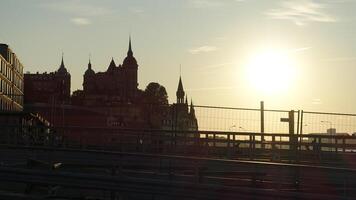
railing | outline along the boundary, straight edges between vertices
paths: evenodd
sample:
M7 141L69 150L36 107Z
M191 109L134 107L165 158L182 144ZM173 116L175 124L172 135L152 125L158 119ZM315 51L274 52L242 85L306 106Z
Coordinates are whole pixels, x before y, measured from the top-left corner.
M190 156L181 156L102 151L39 147L14 146L0 147L10 154L12 150L18 155L24 154L27 160L29 155L41 160L31 160L25 169L20 166L15 167L0 167L1 182L11 182L28 183L27 188L33 189L37 186L50 186L49 189L73 188L78 193L90 194L94 191L104 191L99 195L109 197L101 199L107 199L127 193L142 194L150 194L168 199L177 198L195 198L214 199L218 197L241 198L262 197L266 199L288 199L292 198L305 199L324 199L353 198L356 193L355 189L356 183L356 174L354 169L335 167L325 167L296 164L287 164L251 161L241 161L205 158Z
M300 135L267 133L239 132L207 131L182 131L160 130L128 129L93 127L82 128L84 127L42 127L37 129L33 127L30 132L26 126L21 129L12 127L6 127L7 132L2 132L0 142L4 144L16 144L42 146L54 146L74 148L99 149L105 149L119 151L160 153L172 154L222 157L234 159L248 159L252 160L261 159L266 159L276 161L301 162L317 162L321 161L336 162L340 159L341 155L352 155L356 154L356 136L315 134L311 135L307 134ZM24 130L28 132L20 132Z

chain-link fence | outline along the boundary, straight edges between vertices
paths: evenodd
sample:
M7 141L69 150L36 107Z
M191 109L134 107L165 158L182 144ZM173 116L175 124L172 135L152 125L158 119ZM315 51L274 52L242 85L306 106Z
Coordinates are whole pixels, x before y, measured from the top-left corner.
M331 113L313 112L303 111L303 121L301 125L303 134L319 134L340 135L353 135L356 131L356 114L335 113Z
M249 132L258 133L262 132L269 133L289 133L289 124L281 121L282 118L289 118L289 111L283 110L267 110L243 108L220 107L204 106L195 106L196 117L197 117L199 126L199 130L206 131L215 131L238 132ZM298 120L298 112L295 112L294 117L295 124ZM262 117L263 114L263 120L261 119Z

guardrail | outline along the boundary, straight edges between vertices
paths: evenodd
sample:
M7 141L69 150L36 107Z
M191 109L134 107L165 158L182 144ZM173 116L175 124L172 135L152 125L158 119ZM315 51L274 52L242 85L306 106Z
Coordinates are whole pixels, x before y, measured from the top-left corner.
M2 149L16 152L27 151L36 156L41 166L45 163L61 163L61 166L55 169L51 167L38 167L34 165L29 169L0 167L1 182L11 182L26 183L36 187L41 185L55 187L72 188L78 191L105 191L111 194L139 193L155 195L170 198L204 198L209 199L224 198L241 198L262 197L266 199L288 199L292 198L309 199L336 199L340 198L349 199L356 195L356 170L351 168L329 167L295 164L288 164L265 162L203 158L191 156L181 156L101 151L39 147L3 146Z
M53 146L59 146L94 149L106 149L120 151L147 152L177 154L191 154L205 156L222 156L228 158L245 158L253 160L261 158L269 159L275 161L283 160L288 161L308 161L336 160L344 155L353 155L356 151L356 137L343 135L341 136L316 134L310 135L306 134L302 135L241 132L201 131L187 131L153 130L127 129L92 127L84 128L82 127L53 127L55 128L42 129L42 131L36 131L35 141L31 141L30 135L22 135L10 130L7 134L2 134L3 138L17 136L17 139L1 140L3 144L15 144Z

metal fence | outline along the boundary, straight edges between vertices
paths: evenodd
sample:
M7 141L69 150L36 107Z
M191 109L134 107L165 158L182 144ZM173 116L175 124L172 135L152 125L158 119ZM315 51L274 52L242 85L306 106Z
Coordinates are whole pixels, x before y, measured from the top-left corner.
M208 106L195 106L195 110L196 116L198 120L199 130L206 131L215 131L238 132L251 132L258 133L262 132L262 125L264 128L264 133L289 133L289 128L288 123L281 122L281 118L288 118L289 111L285 110L267 110L244 108L218 107ZM296 110L294 120L296 124L298 120L298 113ZM264 119L262 123L261 117L263 111Z
M305 111L303 113L303 121L301 124L303 134L319 134L340 135L353 135L356 131L356 114L336 113L311 112Z
M263 108L263 104L261 104L261 109L205 106L195 106L195 113L198 124L198 130L181 129L171 126L166 126L165 129L154 129L157 133L154 137L162 137L170 143L176 143L177 138L184 142L186 137L191 138L190 144L194 144L195 137L217 140L239 140L239 143L246 143L245 147L249 148L257 143L257 148L267 146L262 143L266 142L272 142L273 138L282 142L286 142L287 146L290 139L288 135L298 135L298 139L299 143L307 143L311 144L312 142L325 143L322 150L335 151L339 148L343 151L349 151L355 148L348 149L347 144L356 144L356 136L351 136L356 130L356 114L332 113L328 113L304 111L271 110ZM114 144L125 141L117 135L128 135L127 140L132 140L131 143L141 143L143 131L151 130L149 128L127 127L121 127L69 126L63 125L48 127L34 127L26 125L13 126L0 123L0 142L32 144L49 144L60 143L63 139L74 141L80 145L93 144L97 143L99 145ZM173 114L169 114L167 119L157 118L163 121L170 121L177 120L177 116ZM59 117L69 117L66 111L61 110ZM315 141L317 138L325 138L319 141ZM226 147L229 141L223 141ZM309 148L305 144L302 150ZM282 145L278 148L289 148ZM338 135L339 139L331 138ZM57 121L65 121L62 119L57 119ZM149 108L155 110L155 106ZM131 129L129 132L123 129ZM348 137L343 140L343 136ZM235 138L226 138L230 136ZM220 143L215 141L214 144ZM289 120L292 116L293 120ZM265 137L261 137L264 133ZM157 142L161 142L153 138Z

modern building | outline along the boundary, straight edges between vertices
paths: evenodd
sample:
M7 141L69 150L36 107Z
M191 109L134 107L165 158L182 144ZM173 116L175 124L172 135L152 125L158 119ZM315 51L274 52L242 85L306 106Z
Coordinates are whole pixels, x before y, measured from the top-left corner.
M7 44L0 44L0 111L23 111L24 85L23 66L14 52L11 50Z
M64 64L63 57L62 55L62 60L58 70L54 72L49 73L45 72L46 73L38 73L32 74L28 73L24 75L24 91L25 97L24 99L25 105L29 105L39 103L43 103L52 105L56 105L69 104L70 102L70 86L71 76Z

